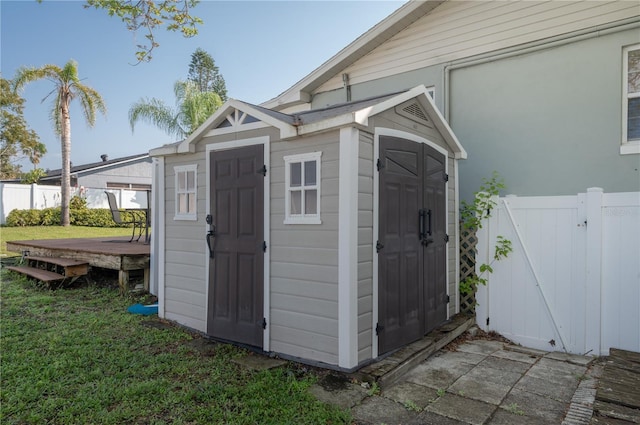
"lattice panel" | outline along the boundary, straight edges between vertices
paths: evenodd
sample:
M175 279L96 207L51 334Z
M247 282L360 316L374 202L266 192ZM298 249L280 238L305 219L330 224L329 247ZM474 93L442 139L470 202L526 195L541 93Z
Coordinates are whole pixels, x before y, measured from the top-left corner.
M475 275L475 262L476 246L478 242L476 235L475 229L466 229L461 222L460 227L460 280L462 281L467 277ZM476 290L475 285L471 293L460 293L460 311L463 313L474 313L476 302L475 296Z

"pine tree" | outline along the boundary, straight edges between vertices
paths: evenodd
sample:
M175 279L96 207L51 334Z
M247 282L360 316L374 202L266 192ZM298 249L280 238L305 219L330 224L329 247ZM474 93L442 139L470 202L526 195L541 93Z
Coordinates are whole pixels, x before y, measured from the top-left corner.
M214 92L219 95L223 102L228 99L226 85L225 81L214 61L211 55L199 47L191 56L191 61L189 67L188 80L193 81L200 92Z

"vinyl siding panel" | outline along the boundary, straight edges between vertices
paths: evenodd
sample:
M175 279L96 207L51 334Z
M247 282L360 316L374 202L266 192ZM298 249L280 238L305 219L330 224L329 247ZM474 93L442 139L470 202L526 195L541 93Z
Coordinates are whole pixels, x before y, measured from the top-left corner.
M271 332L282 336L278 341L278 349L274 350L285 354L289 356L297 357L303 359L312 360L329 364L337 364L336 355L333 351L332 347L337 347L338 341L336 337L328 336L301 330L297 327L292 327L282 326L274 324L271 329ZM326 347L327 351L322 349Z
M371 358L372 354L373 272L373 160L374 156L373 147L373 135L364 131L359 131L358 186L358 266L357 270L358 282L357 320L358 336L358 364Z
M165 158L165 228L165 317L169 319L202 332L206 332L206 288L204 244L204 227L206 192L206 167L203 154L187 154L189 155L171 156ZM174 166L197 164L197 221L175 220L175 177Z
M316 89L313 93L318 93L342 88L342 73L348 73L351 84L356 84L435 65L511 47L613 22L640 15L637 3L632 1L543 2L539 1L517 2L476 2L448 1L438 7Z
M339 151L339 133L336 131L289 141L271 141L271 208L270 212L271 228L271 267L270 271L271 291L271 350L291 356L336 365L338 361L338 241ZM321 199L320 210L322 225L284 224L285 212L284 156L321 151Z

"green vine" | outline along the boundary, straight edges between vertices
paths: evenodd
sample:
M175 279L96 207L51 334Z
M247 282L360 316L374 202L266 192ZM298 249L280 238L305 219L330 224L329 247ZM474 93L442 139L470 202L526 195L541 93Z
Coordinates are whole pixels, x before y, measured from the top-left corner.
M465 229L469 231L476 231L482 228L483 221L491 216L492 209L497 205L495 200L501 190L506 188L504 180L495 170L490 179L483 178L479 191L474 194L474 200L471 204L462 200L461 207L461 220ZM484 263L479 266L479 275L474 274L461 281L459 287L461 294L467 294L473 292L478 286L487 284L487 273L493 273L493 264L507 257L513 250L511 241L501 236L497 236L496 246L492 261L488 264Z

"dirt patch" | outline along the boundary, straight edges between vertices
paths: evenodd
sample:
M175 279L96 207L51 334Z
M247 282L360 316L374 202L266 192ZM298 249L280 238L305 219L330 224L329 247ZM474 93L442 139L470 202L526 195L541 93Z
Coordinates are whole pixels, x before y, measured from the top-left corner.
M336 391L348 389L347 388L350 381L346 376L332 373L328 373L318 379L318 384L321 386L327 391Z
M513 345L518 345L494 331L486 332L478 328L472 328L475 330L465 332L447 345L442 349L449 351L457 351L458 346L466 342L476 340L482 340L497 341Z
M204 338L200 337L194 337L194 338L185 342L184 345L190 347L198 352L202 355L207 356L211 356L215 355L218 344L217 342Z

